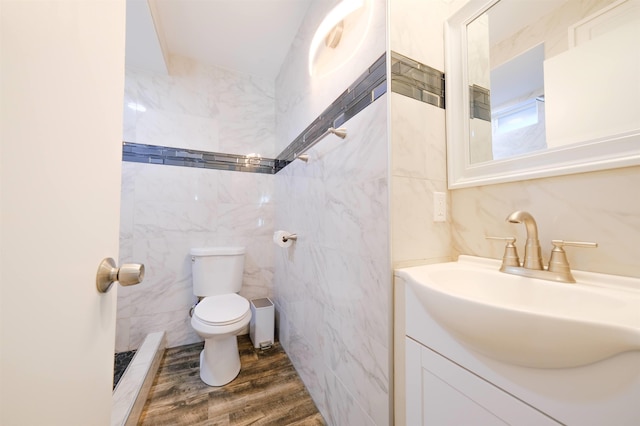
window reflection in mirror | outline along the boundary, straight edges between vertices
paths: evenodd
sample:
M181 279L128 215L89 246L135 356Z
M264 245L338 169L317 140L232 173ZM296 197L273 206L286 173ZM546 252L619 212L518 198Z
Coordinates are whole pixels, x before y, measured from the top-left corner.
M634 131L640 127L640 103L637 95L627 83L637 81L640 70L637 42L640 38L640 0L501 0L467 26L467 73L470 100L469 161L474 164L503 159L583 141Z

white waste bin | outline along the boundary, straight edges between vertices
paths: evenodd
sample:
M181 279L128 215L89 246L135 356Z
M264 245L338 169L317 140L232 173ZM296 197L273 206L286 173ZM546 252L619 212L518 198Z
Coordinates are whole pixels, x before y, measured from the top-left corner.
M250 307L252 315L250 322L250 338L255 348L266 349L271 347L274 343L275 315L274 303L268 298L259 298L250 301Z

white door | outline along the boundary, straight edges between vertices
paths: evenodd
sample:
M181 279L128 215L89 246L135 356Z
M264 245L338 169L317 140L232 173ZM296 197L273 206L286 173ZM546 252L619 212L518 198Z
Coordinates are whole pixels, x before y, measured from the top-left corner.
M118 258L121 139L124 78L125 0L70 0L44 1L2 0L0 4L1 58L1 149L0 153L1 217L0 312L1 316L0 377L0 421L1 425L107 425L110 421L112 375L115 326L116 286L107 294L96 291L95 276L99 262L106 257Z

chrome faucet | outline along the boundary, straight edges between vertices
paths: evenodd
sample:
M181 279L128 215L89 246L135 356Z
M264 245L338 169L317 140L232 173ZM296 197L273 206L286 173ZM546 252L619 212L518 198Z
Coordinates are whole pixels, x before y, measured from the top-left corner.
M536 222L532 215L525 211L515 211L506 218L507 221L511 223L524 223L527 232L527 236L525 244L524 259L523 267L527 269L542 270L543 267L540 244L538 238L538 231Z
M597 243L556 240L552 240L553 247L548 268L543 267L540 244L539 245L537 225L532 215L525 211L516 211L509 215L506 220L511 223L524 223L527 233L527 237L525 245L525 261L520 265L515 242L515 237L487 237L487 238L507 241L500 271L505 273L560 282L575 283L563 247L568 246L591 248L598 247Z

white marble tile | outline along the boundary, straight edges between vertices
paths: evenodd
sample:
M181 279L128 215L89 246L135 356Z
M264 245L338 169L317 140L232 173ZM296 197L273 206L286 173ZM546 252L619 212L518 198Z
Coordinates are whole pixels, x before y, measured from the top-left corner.
M137 106L137 112L125 107L125 140L140 143L236 154L258 153L271 158L277 154L275 147L275 112L274 83L263 79L199 63L187 58L171 55L171 75L167 76L136 70L127 70L126 75L127 94L125 103L131 102Z
M386 177L388 172L387 118L387 97L386 93L342 126L347 128L348 134L344 140L334 137L327 137L315 146L319 160L313 162L322 168L322 176L326 181L349 182L361 182L374 180Z
M217 203L216 208L216 213L217 231L218 235L242 235L273 236L273 227L274 206L270 204L261 205L257 204L237 204Z
M230 211L226 205L224 211L220 205L212 201L193 201L188 203L177 201L142 201L136 202L134 216L134 237L136 241L147 238L159 238L167 236L171 233L175 236L193 233L213 231L223 219L221 215ZM231 229L235 223L226 225ZM250 216L249 212L244 216Z
M352 425L373 426L379 424L388 424L388 419L382 423L377 423L362 409L358 403L359 401L352 395L348 391L343 385L339 377L329 372L325 372L323 380L323 384L325 395L330 395L325 412L321 412L329 424L336 425Z
M194 116L189 114L150 109L137 115L136 138L135 142L143 144L166 146L180 148L186 148L204 151L221 152L220 127L221 118L215 117L206 117Z
M389 407L389 394L374 392L372 399L366 389L372 385L371 377L380 377L381 389L388 387L388 376L375 371L378 364L388 368L389 356L387 331L391 308L388 239L388 190L387 99L385 95L347 122L348 136L344 141L330 135L312 149L309 163L294 162L275 177L275 229L284 229L298 234L298 240L288 249L275 249L274 291L279 314L281 341L321 412L329 424L375 424L371 416L383 418ZM277 99L277 137L283 148L291 141L356 78L384 52L385 2L375 0L370 37L348 66L328 78L310 78L306 72L306 46L321 18L332 5L316 2L311 4L306 24L302 28L276 81ZM335 372L340 366L332 364L332 352L341 355L357 373ZM375 355L361 354L353 346L364 340L376 347ZM359 335L357 342L344 343L355 333ZM341 330L339 322L358 332ZM380 424L388 424L388 413ZM386 267L372 267L372 262ZM342 373L349 385L342 383Z
M138 100L137 91L137 86L132 78L125 78L125 90L123 102L123 128L122 141L135 141L135 134L137 122L137 104Z
M325 362L330 366L331 370L349 392L369 417L374 420L374 424L386 424L389 418L389 397L388 348L380 345L375 341L362 334L351 318L343 316L336 312L330 312L326 316L331 344L324 347ZM332 349L327 351L328 346Z
M365 254L376 259L388 259L387 239L388 231L388 192L387 179L383 178L375 181L358 184L342 185L338 187L330 187L326 196L326 201L321 220L321 226L314 236L319 244L326 247L338 249L346 253Z
M166 166L151 164L136 164L138 170L136 176L131 178L123 176L123 185L126 180L134 187L135 201L153 201L182 202L186 203L200 201L218 201L219 180L224 172L212 170L206 170L195 168Z
M640 266L637 261L640 256L638 241L640 237L640 198L631 195L640 184L640 167L630 167L619 169L464 189L452 191L454 240L456 252L495 258L502 258L503 245L485 240L484 235L515 235L518 240L516 244L523 254L522 244L525 238L524 227L504 222L506 216L516 210L526 210L533 214L537 222L544 260L548 259L551 247L550 239L558 239L599 242L598 249L567 249L569 261L573 269L640 277Z
M131 319L130 342L130 349L135 349L139 347L147 334L156 332L165 331L166 335L167 347L174 347L194 343L201 341L200 337L193 330L190 325L190 318L187 310L176 311L132 317Z
M219 193L218 200L223 203L240 204L254 204L261 205L273 203L274 185L275 181L274 176L259 173L221 172L219 175Z
M392 256L394 264L410 260L425 260L449 256L451 252L449 221L445 222L433 222L433 191L443 192L447 191L445 182L395 176L392 179L391 217L392 223Z
M444 51L443 20L449 16L449 7L445 0L391 0L389 4L389 27L390 49L436 69L444 71Z
M325 367L322 360L322 356L315 346L311 345L296 329L296 324L289 321L284 321L285 324L283 328L286 330L286 345L283 346L302 381L312 397L318 409L326 420L329 408L332 403L331 396L326 394L326 387L324 379L324 375Z
M242 294L250 298L271 296L273 292L273 246L272 242L274 207L271 197L273 176L140 164L125 163L123 170L123 215L130 224L125 227L121 241L121 261L145 263L146 280L138 286L119 289L118 318L129 320L122 323L121 334L127 341L127 348L135 348L144 332L154 328L152 322L140 320L149 316L158 316L160 325L166 323L164 317L172 312L187 312L193 301L190 265L187 258L191 247L241 245L247 248ZM175 322L165 326L172 328L167 337L169 346L175 346L185 341L184 335L194 337L188 322ZM220 199L237 203L219 203Z
M391 159L392 175L446 181L446 163L445 110L396 93L391 93L391 138L392 150Z

